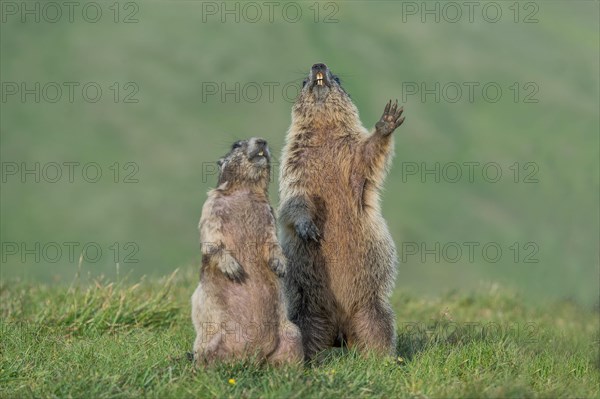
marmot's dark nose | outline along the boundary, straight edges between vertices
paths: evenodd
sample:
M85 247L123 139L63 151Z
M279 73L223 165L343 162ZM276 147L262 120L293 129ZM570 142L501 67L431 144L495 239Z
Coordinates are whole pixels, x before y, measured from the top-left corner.
M325 71L327 68L328 67L324 64L322 63L317 63L312 66L312 69L316 71Z
M262 139L257 139L255 142L257 146L264 147L268 144L267 143L266 140Z

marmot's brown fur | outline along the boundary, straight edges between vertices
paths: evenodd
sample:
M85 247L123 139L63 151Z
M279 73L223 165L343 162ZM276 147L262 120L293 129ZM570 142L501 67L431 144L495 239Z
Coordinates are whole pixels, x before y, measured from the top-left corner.
M303 357L299 329L287 319L279 278L285 271L285 259L277 242L275 218L268 199L268 187L270 175L270 158L267 143L263 139L253 138L247 141L236 142L229 153L218 162L220 169L218 187L210 192L203 208L199 226L202 250L202 261L200 282L192 297L192 319L197 334L194 344L194 354L197 364L209 363L214 360L231 360L251 357L258 361L266 360L273 363L301 361Z
M280 177L280 202L281 244L288 263L284 291L288 301L289 318L300 328L306 358L342 340L349 346L391 355L395 352L395 322L389 299L395 278L397 263L395 247L380 209L378 193L388 168L393 150L392 132L403 122L402 109L389 101L380 120L370 135L361 123L357 109L340 85L339 80L324 64L314 64L292 111L292 120L282 155Z

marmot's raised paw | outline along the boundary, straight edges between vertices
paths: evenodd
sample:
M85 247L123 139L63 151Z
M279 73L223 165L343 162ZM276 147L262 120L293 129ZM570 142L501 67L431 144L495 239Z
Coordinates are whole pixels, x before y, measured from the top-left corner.
M384 112L380 119L375 126L377 132L385 136L390 134L398 127L403 123L405 118L402 116L403 110L404 111L403 107L398 108L398 103L397 99L393 105L391 99L386 105Z
M277 276L281 278L285 275L286 267L285 261L283 259L279 258L271 258L269 261L269 265L270 267Z
M301 220L295 223L295 228L298 235L305 241L311 240L316 242L320 239L320 234L318 229L312 221L304 219L306 220Z
M230 279L234 281L239 282L243 280L244 276L244 271L241 265L231 256L227 256L227 257L221 264L220 262L220 267L223 273Z

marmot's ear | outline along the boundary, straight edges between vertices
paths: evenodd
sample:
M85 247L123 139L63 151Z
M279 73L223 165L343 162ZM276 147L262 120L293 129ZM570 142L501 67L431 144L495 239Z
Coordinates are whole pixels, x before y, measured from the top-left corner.
M221 167L223 165L224 161L222 158L218 160L217 163L218 167Z

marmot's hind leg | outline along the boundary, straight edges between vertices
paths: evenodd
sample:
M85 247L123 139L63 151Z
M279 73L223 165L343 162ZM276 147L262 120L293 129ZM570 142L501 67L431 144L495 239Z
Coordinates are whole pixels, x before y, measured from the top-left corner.
M309 360L317 353L332 346L338 334L338 329L335 323L334 311L328 309L323 302L328 302L325 298L325 290L319 289L315 279L305 279L305 285L287 282L288 315L290 321L296 325L300 330L305 360ZM309 293L303 292L297 288L302 286L311 287L313 291Z
M216 333L218 334L213 335L205 345L201 344L198 340L199 338L196 339L194 355L194 358L196 366L200 366L210 364L215 360L223 356L223 337L221 333Z
M279 340L277 348L268 358L269 362L274 364L291 363L300 363L304 358L304 351L303 351L301 334L299 328L295 325L289 322L283 323L279 332Z
M363 307L353 315L349 323L348 340L348 347L356 347L363 351L373 351L380 354L394 356L396 352L396 339L394 315L390 305L378 303Z
M304 352L304 356L305 360L309 360L314 357L315 354L332 346L336 339L338 330L334 324L331 316L319 315L312 315L300 315L297 319L292 321L296 323L300 329L302 336L302 344Z

